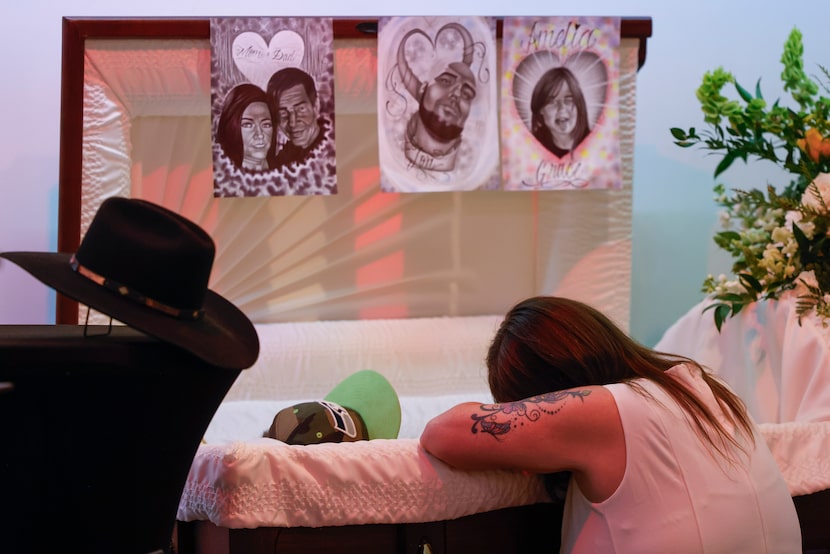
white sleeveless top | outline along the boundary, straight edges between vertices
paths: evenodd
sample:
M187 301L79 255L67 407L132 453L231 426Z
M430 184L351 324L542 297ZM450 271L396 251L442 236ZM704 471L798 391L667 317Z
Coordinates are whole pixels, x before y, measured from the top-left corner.
M785 554L802 552L800 528L790 494L778 468L760 433L756 431L755 447L750 457L738 452L733 465L702 442L691 421L677 403L656 384L647 380L636 380L653 399L622 383L605 386L615 399L621 417L626 446L626 469L618 489L602 503L592 503L585 498L572 478L568 487L562 531L562 553L671 553ZM694 366L683 364L670 369L668 373L694 390L715 414L723 415L711 391ZM728 430L735 429L719 418Z

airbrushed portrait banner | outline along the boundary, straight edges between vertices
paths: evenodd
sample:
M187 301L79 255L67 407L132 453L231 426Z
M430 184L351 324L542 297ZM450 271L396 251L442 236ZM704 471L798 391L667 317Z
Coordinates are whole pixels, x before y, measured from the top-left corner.
M210 19L212 147L214 175L214 196L221 197L333 194L337 192L335 149L333 64L334 58L332 18L289 18L251 17L247 18L214 18Z
M504 19L501 92L502 180L504 190L556 190L621 188L622 184L619 137L619 74L620 19L612 17L515 17Z
M388 192L426 192L497 189L500 185L496 37L496 19L487 17L381 17L378 23L378 127L381 189Z

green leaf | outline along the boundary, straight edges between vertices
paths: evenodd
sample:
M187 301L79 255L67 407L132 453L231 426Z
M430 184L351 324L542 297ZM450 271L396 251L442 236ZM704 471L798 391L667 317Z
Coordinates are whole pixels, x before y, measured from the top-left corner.
M738 275L738 277L742 284L747 288L749 288L759 293L763 291L763 287L760 282L751 275L746 273L742 273Z
M731 165L740 155L737 151L731 150L726 153L723 158L717 166L714 173L714 177L718 177L722 173L731 166Z
M739 294L733 293L724 293L717 296L718 300L723 300L729 302L740 302L745 300L745 296Z
M797 243L802 263L809 258L810 250L810 246L809 241L797 224L793 224L792 229L794 237Z
M736 231L729 230L725 231L717 232L716 236L724 240L728 241L739 240L741 235Z
M672 127L670 131L674 138L682 141L687 139L688 137L687 133L682 129L676 127Z
M720 332L723 324L726 319L729 315L730 311L730 307L726 304L720 304L715 308L714 315L715 322L718 332Z
M761 79L759 78L756 84L755 94L756 98L761 99L763 99L760 86Z
M704 312L715 309L719 306L723 305L725 304L719 303L713 303L709 305L702 310L702 313L706 313Z
M746 102L750 102L754 97L747 91L736 81L734 81L735 87L742 99Z
M772 282L767 283L767 290L773 291L779 289L785 290L793 287L788 287L789 281L779 279ZM772 295L775 294L771 292L767 295Z

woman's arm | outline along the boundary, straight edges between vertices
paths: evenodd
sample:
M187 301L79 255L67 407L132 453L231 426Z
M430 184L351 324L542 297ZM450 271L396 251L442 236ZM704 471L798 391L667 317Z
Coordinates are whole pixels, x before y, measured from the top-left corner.
M461 469L512 469L543 473L567 470L590 473L607 469L610 460L598 461L610 449L615 449L624 470L625 448L622 427L613 397L605 388L592 386L550 393L510 403L496 404L463 403L454 407L428 422L421 436L421 444L427 451L448 464Z

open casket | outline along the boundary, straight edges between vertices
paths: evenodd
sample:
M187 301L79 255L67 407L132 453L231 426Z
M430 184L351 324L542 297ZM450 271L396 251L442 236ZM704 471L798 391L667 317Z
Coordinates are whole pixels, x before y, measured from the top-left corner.
M558 533L560 506L552 505L537 477L508 471L462 472L445 465L422 450L417 440L427 419L460 401L489 398L485 383L482 354L499 320L494 316L443 317L257 324L263 348L258 362L238 378L209 425L185 485L178 512L179 550L204 552L208 545L222 544L227 551L252 552L260 540L271 545L265 552L327 552L335 541L343 552L415 552L421 542L430 544L433 552L460 551L497 545L506 552L520 552L543 545ZM398 391L402 412L400 438L304 446L291 446L261 436L278 410L302 399L318 399L356 368L372 368L386 375Z
M500 472L470 473L453 471L419 449L416 436L426 420L460 399L489 399L482 360L497 318L519 299L541 293L565 295L598 306L627 329L630 295L632 169L637 71L644 62L650 18L623 18L619 63L621 189L576 191L380 193L375 72L377 48L372 21L334 19L338 195L322 197L216 198L212 195L209 19L64 19L59 251L74 251L102 199L115 195L141 197L174 209L206 228L218 245L211 288L234 302L256 323L262 345L260 360L236 381L209 426L183 490L179 513L178 543L180 552L326 552L336 543L340 552L413 552L429 543L432 552L463 552L479 549L520 552L557 543L558 513L534 476ZM279 406L320 397L345 375L367 367L383 373L401 395L404 427L400 440L290 448L258 437ZM79 307L59 296L58 322L76 323Z

